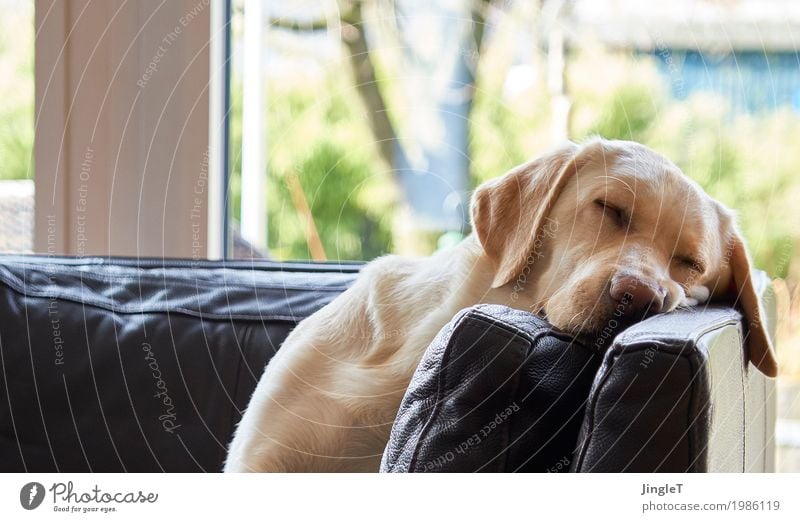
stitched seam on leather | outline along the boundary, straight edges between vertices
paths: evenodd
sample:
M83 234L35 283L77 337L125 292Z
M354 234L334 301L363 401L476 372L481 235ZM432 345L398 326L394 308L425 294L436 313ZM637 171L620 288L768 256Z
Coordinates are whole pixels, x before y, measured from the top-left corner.
M708 423L707 411L711 402L711 390L708 386L709 396L705 403L700 402L700 392L702 388L698 384L701 378L707 379L700 384L707 384L711 382L712 377L702 375L701 370L703 365L699 355L695 353L685 354L692 376L690 383L692 393L689 396L689 400L686 435L689 447L689 456L695 455L685 468L687 472L707 472L707 455L703 455L704 459L700 459L701 454L697 454L699 447L699 430L702 425L709 428ZM709 441L707 440L701 449L702 453L707 453ZM711 366L706 364L708 374L711 370ZM695 421L691 423L692 415L695 417ZM698 464L702 463L702 470ZM704 422L698 422L698 418Z
M745 398L744 371L741 375L739 392L743 395L740 396L742 403L742 411L744 412L746 402ZM707 457L708 446L710 445L710 438L707 438L702 449L706 454L706 458L704 464L704 468L699 472L708 472ZM742 463L741 471L747 471L744 465L746 456L745 449L746 436L743 441L742 448L741 465ZM711 419L707 412L710 408L710 404L712 401L711 395L705 404L706 414L706 424L710 430L711 427L708 423ZM744 414L739 418L739 428L742 430L741 433L746 433L746 424ZM742 345L741 327L737 327L737 332L738 346ZM710 375L707 382L710 395L711 393L711 383L713 383L713 375ZM712 373L710 364L708 374ZM695 461L698 460L696 456Z
M711 413L713 394L712 388L714 375L712 373L712 366L710 362L710 351L709 353L709 359L706 363L707 373L703 376L706 382L703 382L704 388L697 386L694 400L696 401L697 415L701 417L702 423L695 423L694 428L694 453L696 453L694 460L694 472L708 472L708 450L711 440ZM700 436L700 428L704 428L706 432L706 436L703 441L703 447L698 447L701 441ZM704 389L708 390L708 399L703 403L701 401L701 393ZM703 361L695 359L693 360L698 366L698 372L700 372ZM698 457L702 456L702 460Z
M499 327L500 332L508 335L502 351L504 352L512 343L521 342L527 345L524 356L519 366L517 366L512 376L502 383L504 385L513 379L512 385L513 389L513 396L516 397L521 380L522 369L527 361L531 350L535 342L546 334L547 328L538 327L533 331L533 335L529 335L527 331L514 325L482 313L469 314L469 316L491 328ZM508 470L508 461L510 450L508 442L512 422L511 418L503 429L504 440L502 454L501 470ZM482 471L485 466L497 459L497 454L479 467L476 472ZM493 396L496 390L486 398ZM494 357L501 357L500 352Z
M532 347L534 342L528 332L519 327L483 313L469 314L473 318L489 327L499 327L500 331L508 336L502 350L505 351L514 342L521 341L527 344L526 354L521 363L515 370L512 376L501 384L506 384L510 380L514 380L511 384L513 392L512 396L516 398L521 378L521 370L528 358L528 355ZM508 469L508 461L510 450L508 443L509 439L509 434L513 418L504 424L502 436L503 440L502 447L502 462L499 463L499 470L504 471ZM537 339L544 335L544 328L538 327L534 331L533 337ZM485 466L495 460L496 456L490 459L479 467L475 472L482 471ZM499 353L494 357L500 357Z
M594 435L596 406L597 401L606 383L612 372L613 367L616 363L619 353L615 353L610 357L607 366L604 362L600 370L603 374L595 389L590 390L590 395L591 401L587 401L585 417L587 419L588 425L581 447L579 449L579 454L577 459L576 472L580 472L584 464L585 457Z
M529 331L529 324L522 325L501 319L485 313L481 308L474 308L475 315L479 315L497 325L502 327L511 333L524 337L530 342L534 342L543 335L548 334L559 340L571 342L574 345L586 349L588 348L583 343L578 341L575 337L556 329L548 323L530 323L534 328ZM523 314L530 313L512 308L508 309Z
M529 325L520 325L500 319L484 313L477 309L475 315L479 315L491 322L493 325L498 326L511 333L526 340L532 345L538 342L541 337L548 335L560 341L570 343L570 346L579 348L592 354L597 354L598 352L587 346L575 337L555 329L548 323L532 324L533 328L529 330ZM529 313L510 308L508 309L523 313Z
M499 327L512 336L512 340L517 338L528 342L528 355L541 338L550 335L555 338L565 342L570 342L571 345L590 351L593 357L597 352L588 348L573 337L565 333L554 329L547 323L533 323L522 325L494 317L483 312L477 309L477 313L473 314L480 317L488 322L490 326ZM508 468L507 462L510 448L506 448L503 452L503 457L505 460L504 469ZM509 309L520 314L528 314L526 312L510 308ZM548 443L555 437L553 436L545 442ZM527 399L531 392L529 392L523 400ZM489 462L493 461L498 456L494 456ZM529 457L523 465L527 463L530 459ZM533 326L532 330L527 329L531 326ZM550 410L545 410L545 414ZM530 427L525 432L530 431Z
M572 419L579 415L584 418L586 414L586 405L589 399L588 395L580 404L565 422L543 443L543 447L549 444L565 429L567 423L572 421ZM596 354L596 352L588 357L584 365L568 385L568 387L573 386L580 376L587 368ZM541 448L529 456L524 462L517 467L515 471L526 465L536 456L540 453ZM527 428L516 438L515 443L518 441L534 427L538 420ZM555 403L542 412L540 417L548 414L550 410L554 407ZM522 400L526 400L532 392L528 392ZM574 455L578 448L575 448L572 453ZM575 444L579 442L576 436ZM530 349L534 349L533 344Z
M697 454L698 449L699 429L700 425L699 421L707 421L701 417L702 409L707 407L711 399L709 386L709 399L704 406L700 404L700 389L698 376L702 367L702 361L697 361L698 357L696 352L687 355L686 360L689 365L689 370L692 377L690 382L689 405L687 409L686 421L688 428L686 433L688 450L687 461L685 468L688 473L697 473L701 471L698 467L698 463L701 455ZM703 451L708 447L707 442ZM708 467L703 463L704 467Z
M508 333L512 334L516 336L525 338L526 340L530 341L539 336L541 331L547 329L542 325L536 324L533 331L530 332L513 323L497 318L486 313L479 309L474 309L473 315L488 322L492 326L498 326Z
M56 264L52 269L48 266L30 265L32 272L73 276L81 274L81 280L88 280L101 283L136 282L144 281L158 283L166 283L173 275L165 272L158 273L152 271L165 269L159 268L141 268L137 274L118 274L93 272L79 269L80 265L62 267ZM309 291L345 290L349 285L337 286L327 286L292 284L286 284L259 282L255 278L252 282L244 281L229 281L224 278L221 280L193 277L180 279L190 283L190 288L217 289L222 283L225 287L240 288L248 290L254 289L267 289ZM44 288L43 284L25 283L11 270L0 271L0 280L11 286L22 288ZM231 276L235 276L237 271L242 271L243 269L220 268L216 270L227 270ZM309 272L307 274L341 275L337 272ZM272 274L297 274L302 272L273 271ZM180 267L167 267L166 270L180 271ZM46 286L58 286L48 282ZM112 264L103 266L112 267L117 266ZM0 267L5 268L1 263Z
M595 418L597 398L601 395L615 364L623 352L618 349L620 347L615 347L615 355L612 357L614 362L608 365L608 371L602 376L602 381L597 387L597 393L594 394L592 405L592 414L589 418L591 430L585 438L586 444L582 449L576 471L580 471L580 467L584 465L584 457L593 438L594 434L594 427L597 423ZM653 347L657 343L653 342L645 343L640 342L632 347L628 346L624 351L625 354L631 354L646 350ZM675 354L679 357L688 359L692 356L692 352L681 351ZM610 450L610 448L605 451L600 460L605 459ZM661 429L663 425L664 421L662 420L657 429ZM663 465L664 459L655 470L656 471ZM690 424L685 432L690 430L694 426ZM695 373L692 375L692 383L696 377ZM640 410L636 417L637 419L643 410ZM615 404L616 405L621 400L621 396ZM671 369L675 367L675 363L669 368ZM689 344L688 340L683 344ZM659 386L663 385L663 379ZM629 461L625 469L630 465ZM641 453L641 448L637 454ZM673 447L670 451L674 450L674 445ZM630 387L630 383L626 390ZM681 394L685 394L686 390Z
M310 316L311 313L302 315L264 314L220 313L200 311L181 307L128 307L121 305L113 305L89 299L82 301L78 296L65 294L57 299L77 305L85 306L108 311L123 315L140 314L177 314L210 320L264 321L280 321L297 322ZM49 299L53 296L45 294L41 295L28 295L18 292L25 297L33 299Z
M687 406L688 415L692 415L692 394L697 393L699 389L697 383L702 376L700 372L701 364L696 364L699 357L697 350L683 351L672 354L676 356L676 361L668 368L671 371L676 368L678 358L686 360L691 376L688 387L682 392L678 400L685 395L688 399L689 404ZM686 436L688 444L691 444L692 431L698 429L698 423L687 420L685 429L682 436ZM629 350L625 353L636 353L646 350L652 346L647 344L641 343L632 350ZM659 472L659 470L667 460L667 455L661 461L653 472ZM659 423L656 429L662 429L666 418ZM667 454L672 453L679 443L675 443ZM677 403L670 408L670 413L676 409ZM688 471L688 466L683 466L684 471ZM647 444L652 438L652 434L646 442ZM641 409L637 416L641 415L642 411ZM659 387L663 384L663 379Z
M231 260L217 261L204 259L144 257L116 256L110 258L94 256L83 257L62 255L56 256L48 256L33 254L0 254L0 265L11 265L40 268L49 266L68 267L94 267L119 266L143 270L156 269L174 269L195 268L207 270L223 269L240 270L247 270L259 272L306 272L311 271L315 273L354 274L359 272L367 263L362 261L340 261L336 262L241 260Z
M700 411L693 412L698 407L699 395L699 387L696 382L701 366L696 359L699 348L701 344L701 339L709 334L730 326L736 327L740 348L743 344L741 321L731 321L707 327L714 322L707 323L703 331L690 340L683 340L676 338L664 339L660 341L665 347L681 349L680 356L686 356L692 375L690 383L691 392L689 396L689 416L696 412L699 416ZM689 444L689 457L694 454L697 449L699 427L696 419L693 423L689 417L687 421L688 425L687 435ZM638 341L622 346L626 348L627 353L634 353L648 347L636 346L643 341ZM697 472L699 455L695 456L688 464L687 471ZM685 345L691 342L693 346L691 352L684 352ZM703 451L707 452L708 440ZM745 454L743 451L743 460ZM660 468L664 461L658 467Z
M679 359L685 359L690 371L692 367L692 359L697 353L695 340L688 340L680 345L681 350L678 352L661 352L667 355L675 355L675 359L668 369L669 372L675 370ZM678 398L679 402L683 396L686 396L689 403L687 406L687 415L691 415L691 396L695 389L694 384L698 374L694 373L690 373L691 377L688 388L685 388ZM639 343L632 348L628 348L624 353L632 354L647 350L657 344L654 342L649 343ZM674 451L678 443L675 443L653 471L657 473L667 460L667 456ZM692 429L695 429L695 424L687 421L682 437L686 435L688 443ZM653 433L658 430L662 429L666 420L666 416L658 425ZM664 376L656 389L660 389L664 384L666 376ZM670 408L669 415L673 412L679 403L677 402ZM640 409L634 420L643 414L644 409ZM690 352L684 348L691 343L693 348ZM648 444L652 439L654 435L652 434L644 444ZM662 344L662 348L673 348L675 347ZM643 448L637 452L636 457L640 454ZM682 469L687 470L687 466L684 465Z
M690 383L691 390L689 396L689 402L687 410L687 424L690 428L688 432L688 452L686 470L692 472L696 472L696 464L698 459L696 455L692 458L695 453L696 446L697 430L697 425L698 417L696 414L694 420L691 418L698 399L696 396L697 392L697 387L693 378ZM696 375L695 370L696 366L692 357L686 357L688 362L691 375Z
M741 321L735 321L731 320L720 324L709 323L709 325L714 324L710 328L707 324L705 329L700 334L690 338L668 337L663 336L645 337L647 336L638 337L627 340L615 340L611 349L623 349L627 352L640 349L639 345L643 343L652 344L657 344L664 348L685 350L688 344L692 344L692 351L696 351L700 344L700 339L709 334L722 329L728 326L736 326L741 324Z
M420 442L430 429L437 414L440 408L441 403L440 398L447 366L443 363L449 359L456 334L463 326L468 313L466 312L459 317L457 322L453 327L449 334L449 338L441 357L438 358L437 364L439 371L437 371L437 386L434 405L429 415L414 442L414 449L410 458L408 467L408 471L413 471L417 463L420 446Z
M665 343L680 342L684 344L689 340L696 344L699 339L707 334L729 325L741 324L741 318L737 319L730 317L726 317L722 323L719 317L699 325L690 332L688 336L682 338L670 337L667 333L659 331L637 331L630 333L623 333L614 341L614 345L619 344L625 346L640 342L643 340L650 341L660 341Z
M346 285L333 286L303 285L259 282L255 280L251 282L220 280L216 280L194 277L192 278L179 278L183 284L191 283L186 286L191 289L199 288L204 289L216 289L221 286L246 290L263 289L306 291L343 291L350 287ZM160 274L144 273L133 275L124 275L102 274L73 269L75 270L55 270L51 273L62 275L73 276L82 273L81 281L90 281L102 284L108 284L134 282L162 283L158 288L167 288L166 283L173 278L173 274ZM13 288L19 285L25 288L35 288L37 292L44 292L47 287L58 287L58 284L23 283L12 271L5 273L0 273L0 280Z
M702 367L702 361L698 362L699 357L697 349L692 351L683 351L676 354L676 358L682 358L686 360L691 376L688 387L683 391L678 399L686 395L689 403L687 406L687 415L692 415L693 411L692 404L693 404L692 395L699 392L700 388L697 384L703 376L700 370ZM693 453L691 443L691 438L699 426L697 422L690 422L691 417L689 417L686 423L687 427L683 432L683 436L687 437L687 442L690 446L690 454ZM658 471L667 459L665 456L653 472L658 472ZM636 351L647 350L647 345L641 347L637 347ZM678 443L675 443L670 450L669 454L674 451ZM689 464L683 467L684 471L689 471ZM696 456L690 464L694 464L698 460ZM659 430L664 424L663 420L658 427ZM676 367L675 363L670 366L670 370ZM671 413L676 407L677 403L670 410ZM695 406L698 401L694 401ZM696 441L694 446L696 449Z
M172 308L163 306L128 306L117 304L109 300L87 298L86 296L60 290L56 292L50 292L43 290L27 290L5 281L7 287L14 292L24 297L38 299L50 299L54 297L60 300L96 307L122 314L156 313L170 311L192 315L199 317L218 318L226 319L239 317L246 320L252 317L256 319L262 318L296 320L292 317L279 314L256 316L249 314L225 314L210 312L202 312L182 307L176 307ZM313 290L301 289L302 293L306 291L323 293L340 294L348 288L334 289L325 288Z
M489 320L493 324L501 327L513 334L528 340L530 349L535 345L541 337L550 334L555 338L564 341L570 342L571 346L575 346L587 350L596 355L598 352L587 346L568 334L554 329L547 323L537 324L533 323L535 328L530 332L526 329L528 325L524 326L497 318L487 314L478 308L475 315L480 315ZM588 415L588 397L584 403L585 407L584 416ZM511 309L522 314L527 312ZM505 458L508 459L508 451L505 451ZM581 462L579 461L576 467L580 468ZM580 447L575 450L579 451Z
M419 442L428 431L439 412L441 401L441 393L444 388L443 384L448 379L446 370L450 365L453 343L460 329L466 325L467 321L473 321L488 328L494 328L502 324L490 316L477 312L475 308L465 310L451 331L447 346L439 359L439 370L437 374L437 389L434 407L429 418L415 443L415 450L409 465L410 470L416 463L418 455ZM525 335L520 335L519 330L512 331L506 328L500 328L499 333L508 334L506 347L517 340L524 342L530 346L530 342ZM503 384L510 379L519 380L519 372L515 371ZM495 394L493 393L484 399L481 404ZM501 357L502 353L496 353L494 358ZM507 459L507 451L503 458Z
M500 471L506 471L509 467L509 455L511 451L510 443L512 428L515 424L515 416L512 415L508 420L507 424L504 428L502 441L502 445L504 456L501 466ZM514 371L511 396L517 400L522 378L522 369L528 357L525 357L520 365ZM531 350L533 345L529 344L527 352Z

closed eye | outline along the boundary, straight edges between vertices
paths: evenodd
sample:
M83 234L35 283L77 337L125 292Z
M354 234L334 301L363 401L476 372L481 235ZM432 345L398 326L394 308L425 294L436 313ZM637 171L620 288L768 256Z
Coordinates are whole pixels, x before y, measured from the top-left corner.
M703 274L705 271L705 266L703 262L690 256L681 256L676 258L679 264L683 267L693 271L699 274Z
M593 203L608 217L617 225L621 227L625 226L629 224L630 218L626 211L623 209L607 202L601 199L596 199Z

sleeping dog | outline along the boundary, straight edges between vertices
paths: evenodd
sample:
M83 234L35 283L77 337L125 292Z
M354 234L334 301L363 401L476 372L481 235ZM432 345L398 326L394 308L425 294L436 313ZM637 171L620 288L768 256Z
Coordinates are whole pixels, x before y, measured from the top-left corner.
M377 471L401 399L422 355L439 330L461 309L481 303L501 304L545 315L551 325L580 337L598 333L620 309L629 322L713 299L731 300L742 308L748 324L748 358L764 375L775 376L778 368L752 282L747 252L730 211L710 197L667 159L638 143L595 139L580 145L570 143L478 187L472 199L473 233L453 248L419 260L389 255L367 264L352 288L299 324L267 366L238 427L225 465L225 471Z

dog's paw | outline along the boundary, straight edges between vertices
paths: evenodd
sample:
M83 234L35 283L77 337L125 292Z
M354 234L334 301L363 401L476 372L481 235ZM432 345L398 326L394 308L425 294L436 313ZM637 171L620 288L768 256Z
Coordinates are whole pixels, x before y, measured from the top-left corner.
M682 304L685 306L696 306L706 302L710 296L710 291L706 286L691 286L686 293L686 295Z

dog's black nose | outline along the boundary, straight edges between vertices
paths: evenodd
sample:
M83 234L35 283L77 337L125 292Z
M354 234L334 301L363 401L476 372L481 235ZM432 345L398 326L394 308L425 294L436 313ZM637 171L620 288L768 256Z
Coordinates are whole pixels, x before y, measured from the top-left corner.
M610 287L610 295L617 304L617 308L625 316L643 317L647 315L659 313L663 308L667 290L653 280L626 275L619 275L612 279Z

